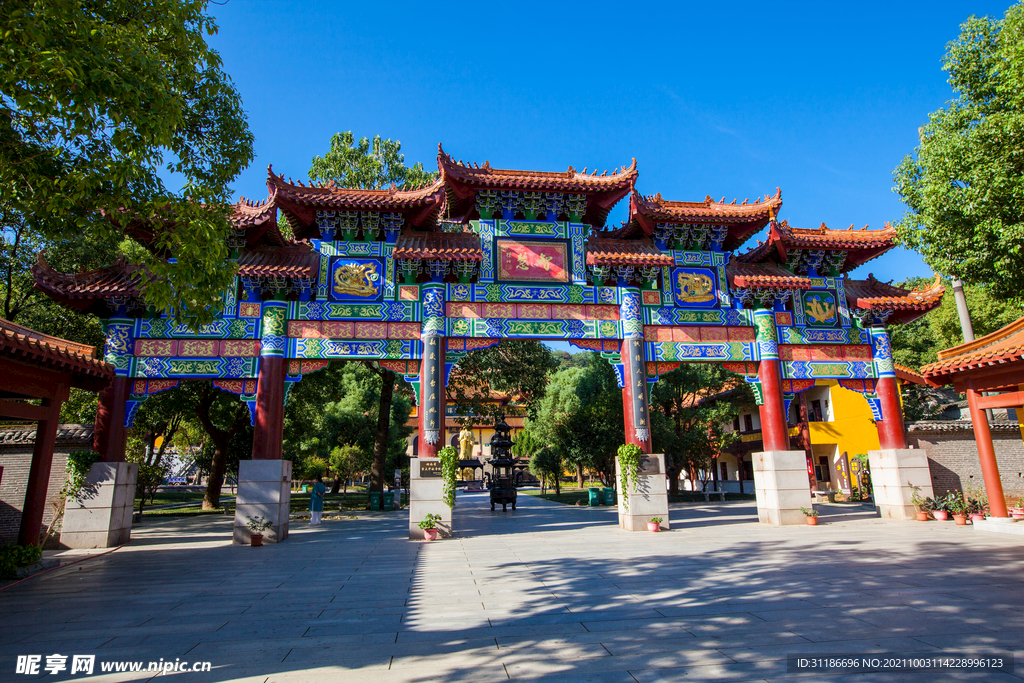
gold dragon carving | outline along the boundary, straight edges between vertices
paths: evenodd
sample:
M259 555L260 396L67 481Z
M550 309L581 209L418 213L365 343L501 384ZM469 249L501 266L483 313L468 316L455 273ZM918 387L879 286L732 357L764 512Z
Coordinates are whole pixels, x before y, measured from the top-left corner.
M334 284L333 289L336 294L356 296L376 296L380 288L375 283L379 278L376 268L376 264L345 263L338 266L334 274Z
M807 312L814 322L819 323L826 323L832 321L835 316L835 304L828 302L823 303L820 299L816 298L807 303Z
M715 298L713 291L714 284L712 279L706 275L698 273L679 272L677 276L677 283L678 291L677 298L682 302L686 302L697 303L711 301Z

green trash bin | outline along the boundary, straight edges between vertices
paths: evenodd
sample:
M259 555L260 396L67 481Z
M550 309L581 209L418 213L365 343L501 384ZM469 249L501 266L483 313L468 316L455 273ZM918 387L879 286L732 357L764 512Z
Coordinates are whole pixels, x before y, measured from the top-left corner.
M601 503L601 498L602 492L600 488L588 488L589 496L589 506L599 506Z
M390 491L383 492L383 509L386 511L392 511L394 508L394 492Z
M616 504L615 494L615 490L610 487L606 487L603 489L604 499L604 505L611 506Z
M309 489L308 485L302 485L301 488L301 492L304 493L308 493L309 491Z
M381 510L381 492L370 492L369 494L370 510Z

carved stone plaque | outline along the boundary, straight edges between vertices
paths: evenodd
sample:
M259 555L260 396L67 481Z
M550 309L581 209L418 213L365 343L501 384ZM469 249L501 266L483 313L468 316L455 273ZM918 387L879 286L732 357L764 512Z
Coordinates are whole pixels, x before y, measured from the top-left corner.
M420 461L419 466L419 478L440 478L442 474L441 462L437 461Z
M660 461L656 458L642 456L640 462L639 475L655 475L660 474Z

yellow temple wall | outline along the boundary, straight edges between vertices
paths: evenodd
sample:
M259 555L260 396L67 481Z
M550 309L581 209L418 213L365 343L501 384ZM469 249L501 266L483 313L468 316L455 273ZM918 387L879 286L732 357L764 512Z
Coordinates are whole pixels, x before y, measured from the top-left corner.
M880 448L880 442L871 411L863 395L840 386L836 380L817 380L814 386L828 386L832 413L834 420L829 422L809 422L811 445L835 444L838 448L838 453L846 452L851 456Z

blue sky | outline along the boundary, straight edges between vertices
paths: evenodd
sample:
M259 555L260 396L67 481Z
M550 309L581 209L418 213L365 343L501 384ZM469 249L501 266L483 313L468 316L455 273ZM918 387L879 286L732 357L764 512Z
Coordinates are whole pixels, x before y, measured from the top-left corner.
M407 161L434 167L438 141L456 158L507 168L539 170L609 169L638 160L640 192L681 200L755 198L782 188L784 204L780 217L797 227L881 226L903 214L902 206L892 191L891 169L916 145L917 126L952 96L940 65L944 48L968 14L1003 16L1007 3L977 0L955 3L667 3L656 7L629 3L372 3L235 0L210 7L221 27L211 41L240 90L256 140L256 159L235 184L236 195L264 198L267 164L290 177L305 179L312 156L325 152L332 133L351 129L357 137L379 135L401 140ZM898 248L853 273L897 280L931 272L918 255ZM611 215L615 223L626 218L626 201Z

